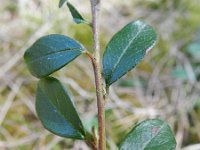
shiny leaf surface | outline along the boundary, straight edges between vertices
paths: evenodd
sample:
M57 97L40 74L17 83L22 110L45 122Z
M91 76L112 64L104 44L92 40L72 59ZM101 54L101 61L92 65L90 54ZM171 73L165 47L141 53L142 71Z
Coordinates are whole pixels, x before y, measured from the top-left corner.
M120 78L129 71L137 65L145 55L154 45L156 41L156 34L153 28L147 24L143 22L138 20L139 21L134 21L125 26L124 28L114 35L110 42L108 44L104 53L103 58L103 71L107 86L109 86L114 82Z
M78 139L84 139L85 137L85 132L82 123L76 110L66 90L58 80L52 77L47 77L40 80L38 85L36 99L36 109L38 116L42 123L45 128L55 134L64 137Z
M120 146L120 150L175 150L176 145L176 141L172 132L169 126L164 122L160 120L154 119L152 120L147 120L140 123L129 132L127 136L123 141Z
M39 39L26 51L24 55L25 61L29 69L32 74L33 75L39 78L47 76L63 67L70 62L80 55L84 50L85 49L81 44L74 40L64 35L53 34L51 35L45 36Z

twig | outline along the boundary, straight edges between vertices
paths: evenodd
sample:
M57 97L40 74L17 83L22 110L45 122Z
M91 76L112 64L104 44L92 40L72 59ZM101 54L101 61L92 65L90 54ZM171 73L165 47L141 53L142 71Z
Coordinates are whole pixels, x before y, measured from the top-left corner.
M98 114L99 133L98 148L98 150L106 150L106 146L105 129L105 110L103 93L103 89L104 89L102 80L101 69L100 53L99 34L99 20L100 4L100 0L91 0L92 19L93 41L94 39L94 57L87 53L89 56L92 62L93 66L95 79L96 91L97 100Z
M5 100L5 103L2 108L0 112L1 116L0 114L0 126L2 124L3 120L4 120L6 115L7 115L7 113L9 110L12 104L15 97L18 93L19 90L21 86L21 83L17 83L17 81L15 85L14 83L11 87L12 88L12 92L8 95L6 102Z

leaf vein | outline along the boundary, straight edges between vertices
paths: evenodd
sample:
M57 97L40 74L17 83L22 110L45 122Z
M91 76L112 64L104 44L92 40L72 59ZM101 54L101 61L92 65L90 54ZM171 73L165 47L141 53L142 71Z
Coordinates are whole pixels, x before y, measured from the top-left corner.
M122 58L128 49L129 47L138 36L141 32L146 26L145 23L140 29L138 32L128 44L122 52L116 63L111 71L111 77L109 78L112 78L113 73L116 69L118 65L122 59Z

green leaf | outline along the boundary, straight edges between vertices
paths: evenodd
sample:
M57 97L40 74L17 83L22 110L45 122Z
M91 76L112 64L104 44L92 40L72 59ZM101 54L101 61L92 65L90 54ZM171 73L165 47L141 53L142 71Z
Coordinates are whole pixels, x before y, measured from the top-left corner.
M36 99L36 109L38 116L42 123L45 128L55 134L64 137L78 139L84 139L85 137L85 131L83 127L82 123L76 110L66 90L58 80L52 77L47 77L40 80L38 85Z
M51 35L45 36L39 39L26 51L24 55L25 61L29 69L32 74L33 75L39 78L47 76L60 69L80 55L84 50L85 49L81 44L74 40L64 35L53 34Z
M104 75L106 82L107 87L108 87L114 82L120 78L129 71L137 65L145 55L154 45L156 41L156 34L153 28L149 25L143 22L138 20L139 21L134 21L125 26L122 30L115 34L107 46L103 56L103 69Z
M78 11L71 3L67 2L67 5L70 11L73 18L73 21L78 24L83 23L88 24L88 23L81 15Z
M170 128L166 123L162 121L157 119L152 119L154 120L147 120L140 123L133 128L131 132L129 132L127 136L123 141L120 146L120 150L174 150L176 146L176 141L172 132Z
M59 3L59 7L60 9L67 0L60 0Z

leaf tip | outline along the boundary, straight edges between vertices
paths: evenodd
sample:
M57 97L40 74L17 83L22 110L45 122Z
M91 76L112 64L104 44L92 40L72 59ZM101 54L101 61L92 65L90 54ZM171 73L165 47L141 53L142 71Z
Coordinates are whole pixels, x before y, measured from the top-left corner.
M67 0L60 0L59 3L59 8L61 8Z

